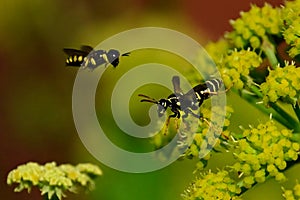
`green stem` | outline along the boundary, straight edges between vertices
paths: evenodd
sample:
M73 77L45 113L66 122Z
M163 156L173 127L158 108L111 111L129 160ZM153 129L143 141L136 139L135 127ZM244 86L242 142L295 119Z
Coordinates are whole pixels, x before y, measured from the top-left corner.
M300 143L300 133L296 133L292 135L294 136L291 138L293 142L294 141Z
M300 126L299 122L296 121L290 114L285 111L279 106L275 103L270 103L270 106L279 113L280 113L280 115L286 119L289 123L290 125L291 123L292 127L287 127L291 129L292 129L296 132L299 132L300 130Z
M46 193L44 196L43 194L43 199L45 200L49 200L48 197L48 195Z
M293 108L295 113L297 117L299 122L300 122L300 108L298 103L296 103L296 104Z
M53 195L51 199L48 198L48 193L47 193L43 195L43 199L45 200L59 200L59 198L55 195Z
M255 99L249 99L252 103L254 105L259 109L265 113L271 114L270 113L271 111L274 119L275 119L284 125L285 125L290 129L294 129L292 130L299 131L300 129L300 124L288 113L275 103L270 103L270 105L273 110L272 112L271 110L265 108L265 106L257 104L256 101L257 101L256 97L251 96ZM250 89L258 98L262 98L263 96L259 89L259 88L254 85L252 85L251 84ZM300 115L299 106L295 109L299 108L297 109ZM266 109L261 108L260 106L262 106ZM250 97L248 97L246 98L250 98Z
M257 95L257 97L262 98L263 98L263 95L258 87L254 85L252 85L251 84L250 89L253 93Z
M266 36L264 39L263 37L262 47L261 47L262 49L266 55L273 69L274 69L278 67L278 63L279 63L275 54L276 54L275 50L276 50L274 46L269 40Z
M272 107L271 108L267 108L262 104L257 104L257 100L256 96L251 95L249 94L243 93L242 96L242 98L249 102L250 104L254 106L261 111L267 115L270 115L272 112L272 118L274 119L285 126L290 129L294 129L294 125L292 124L288 121Z

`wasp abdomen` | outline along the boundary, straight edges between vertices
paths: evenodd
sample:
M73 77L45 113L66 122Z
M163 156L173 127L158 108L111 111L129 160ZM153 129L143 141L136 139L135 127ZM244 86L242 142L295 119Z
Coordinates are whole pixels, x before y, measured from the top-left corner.
M211 80L205 82L205 83L207 87L207 92L210 93L214 93L218 92L218 91L221 87L223 83L222 80L218 79L213 79Z

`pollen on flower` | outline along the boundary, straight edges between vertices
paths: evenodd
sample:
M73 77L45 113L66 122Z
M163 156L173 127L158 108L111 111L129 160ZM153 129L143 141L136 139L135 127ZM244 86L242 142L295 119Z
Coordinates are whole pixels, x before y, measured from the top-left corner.
M293 191L291 190L287 190L283 189L284 191L285 192L281 195L287 200L295 200L295 198L293 194Z
M222 60L224 54L225 55L226 55L230 47L228 43L225 39L221 39L216 42L211 42L206 45L206 49L209 54L215 62L218 62Z
M295 100L300 98L300 82L299 80L300 68L296 67L293 63L286 63L286 66L282 67L279 67L273 70L270 70L270 73L266 80L266 82L262 83L260 87L263 95L263 100L266 105L270 102L275 102L279 100L279 99L285 102L290 103L294 105L298 102Z
M256 171L254 175L256 182L261 183L265 181L266 177L265 169L261 169L261 170Z
M222 170L215 173L213 173L210 171L205 174L202 174L200 178L196 179L185 191L182 195L183 198L187 200L206 199L232 199L238 195L241 191L241 189L239 188L234 180L230 178L228 172L224 170Z
M267 122L259 124L256 128L251 126L251 129L244 129L242 134L244 138L238 140L235 146L235 150L234 154L237 159L237 163L236 163L230 168L235 171L242 175L239 177L254 177L255 182L261 182L265 181L267 175L272 176L278 181L282 181L286 180L283 173L279 172L286 169L288 160L289 161L298 159L298 153L297 151L299 144L291 141L292 135L290 131L286 129L280 130L276 127L274 122L271 120ZM242 186L249 188L251 181L249 180L246 185L243 178L243 181L241 182Z
M243 181L243 186L246 188L251 188L252 186L255 182L254 177L252 176L248 176L244 178Z
M300 185L297 180L296 183L294 187L292 188L294 189L286 189L282 187L283 192L283 196L286 200L295 199L299 199L300 195Z
M256 5L252 5L250 10L246 12L240 12L241 17L235 20L231 20L230 23L234 30L226 34L225 37L226 38L237 47L242 48L246 47L250 45L253 48L259 48L261 44L261 39L267 37L267 35L278 35L282 28L282 24L280 19L281 15L280 9L274 8L270 5L266 3L262 8L257 7Z
M290 46L290 48L288 52L291 57L295 57L300 54L300 40L299 36L300 28L300 21L299 14L300 16L300 11L299 7L300 5L299 1L287 1L285 6L282 10L282 20L284 23L283 36L286 41Z
M282 173L280 172L276 174L275 179L276 181L281 182L285 182L287 179L285 175Z
M243 81L250 78L249 75L250 71L256 68L257 67L259 67L262 62L262 58L253 51L247 50L241 50L239 51L235 50L225 56L224 57L221 62L217 63L217 65L221 73L222 78L224 79L224 83L227 89L233 87L237 89L242 89L244 86L246 82Z

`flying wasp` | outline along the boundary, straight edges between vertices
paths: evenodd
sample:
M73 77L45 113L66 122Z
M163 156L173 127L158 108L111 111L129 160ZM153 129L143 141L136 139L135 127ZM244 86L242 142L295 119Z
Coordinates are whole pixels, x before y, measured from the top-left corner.
M99 66L100 65L104 64L106 65L110 64L114 67L118 67L119 61L120 56L129 56L130 52L122 54L117 50L113 49L108 50L110 51L100 50L93 50L93 48L89 46L83 45L80 50L68 48L64 48L63 50L68 56L66 60L66 66L74 66L78 67L82 66L84 68L88 68L92 70Z
M160 118L165 112L169 107L174 114L169 115L166 122L166 126L167 128L171 117L172 118L181 118L180 110L184 112L183 118L186 118L190 114L195 117L200 118L206 120L199 115L195 114L192 110L197 110L201 106L204 101L213 95L217 95L219 91L223 84L222 79L213 79L209 80L202 84L197 85L190 90L184 94L180 86L180 80L178 76L173 76L172 81L174 89L174 93L170 94L165 100L164 98L157 100L146 95L140 94L138 96L145 98L140 101L143 102L147 102L159 105L157 111Z

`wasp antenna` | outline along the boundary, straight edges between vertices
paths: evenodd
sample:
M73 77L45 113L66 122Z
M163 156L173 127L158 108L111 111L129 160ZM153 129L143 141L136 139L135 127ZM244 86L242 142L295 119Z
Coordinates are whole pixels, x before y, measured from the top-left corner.
M138 96L148 98L146 99L150 99L155 100L155 99L143 94L138 94Z
M121 55L122 56L129 56L130 54L130 52L128 52Z
M148 102L158 104L158 101L153 98L150 97L146 95L140 94L138 94L138 96L143 97L146 99L142 99L141 102Z
M139 101L142 102L147 102L157 104L159 103L156 101L151 100L147 99L143 99Z

